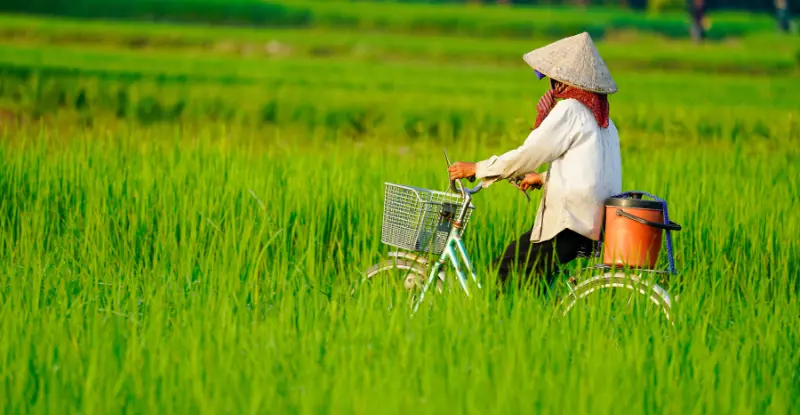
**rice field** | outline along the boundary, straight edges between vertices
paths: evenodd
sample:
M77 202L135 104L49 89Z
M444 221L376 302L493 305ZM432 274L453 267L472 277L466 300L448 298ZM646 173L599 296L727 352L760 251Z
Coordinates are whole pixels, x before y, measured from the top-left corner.
M4 413L338 413L752 413L791 414L800 408L799 294L800 116L798 75L790 37L772 55L758 52L759 37L700 46L646 35L598 41L621 91L611 99L611 116L621 129L624 189L649 191L667 199L671 218L684 227L674 237L678 274L663 282L676 295L673 327L647 314L613 320L611 304L600 302L585 313L560 318L552 301L524 291L498 297L490 264L512 238L530 229L540 195L533 191L530 204L514 187L499 182L477 195L465 242L485 288L468 299L456 290L430 295L413 319L400 280L361 285L361 273L389 252L380 242L384 181L444 191L447 183L443 146L454 160L479 160L518 146L533 124L535 103L545 87L525 67L519 56L547 39L509 40L394 34L368 38L378 52L359 57L349 48L329 56L308 52L335 39L358 39L357 32L332 30L327 37L296 31L227 29L222 39L261 43L278 36L295 51L282 57L206 47L214 32L169 25L143 32L204 40L186 44L150 43L139 49L122 40L141 25L2 16L16 30L0 33L0 407ZM704 65L669 69L644 64L660 53ZM421 51L384 60L381 50L403 44ZM474 43L496 57L476 61L469 51ZM81 35L117 26L103 42ZM615 70L614 58L629 62ZM437 58L436 44L449 58ZM741 59L727 53L738 48Z

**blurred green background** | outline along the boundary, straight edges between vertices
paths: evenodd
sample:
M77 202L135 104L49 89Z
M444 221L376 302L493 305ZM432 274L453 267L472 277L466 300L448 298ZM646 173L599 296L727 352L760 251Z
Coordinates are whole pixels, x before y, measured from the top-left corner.
M800 407L799 350L800 179L800 37L792 20L800 1L690 1L456 2L189 0L0 1L0 409L7 413L480 413L796 413ZM387 256L380 240L384 181L442 190L447 184L442 147L456 160L480 160L518 146L535 122L537 101L547 87L522 60L523 53L582 31L589 31L620 89L610 98L611 116L621 135L625 190L646 190L667 199L671 218L685 227L675 238L677 273L661 283L682 300L674 308L674 329L645 317L615 321L609 307L593 308L588 318L559 319L548 301L522 293L498 299L491 287L467 301L457 292L432 297L420 315L410 320L399 280L352 294L366 268ZM479 195L465 242L487 288L494 282L488 266L512 239L531 228L539 192L530 204L511 186L497 184Z
M795 78L800 62L800 44L792 23L782 28L775 4L768 2L709 2L697 21L703 33L693 31L690 2L568 2L483 4L479 2L257 1L176 0L116 2L83 0L70 2L54 1L2 2L0 25L0 106L9 118L77 117L87 123L102 118L145 123L212 119L258 126L266 125L348 132L354 135L385 134L411 136L426 134L455 136L474 127L494 133L518 131L514 119L530 118L530 113L518 111L521 95L525 85L532 85L520 55L555 39L588 30L625 91L616 99L633 103L614 110L623 126L643 122L630 113L643 89L626 87L626 82L659 73L666 82L686 82L704 74L718 74L720 83L733 76L751 76L780 83ZM699 81L691 89L695 91L711 86ZM674 88L661 88L658 93L673 94Z

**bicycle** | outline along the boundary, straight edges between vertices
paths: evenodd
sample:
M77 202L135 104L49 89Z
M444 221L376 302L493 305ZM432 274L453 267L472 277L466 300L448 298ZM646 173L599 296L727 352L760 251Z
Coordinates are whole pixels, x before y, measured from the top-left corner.
M464 231L474 209L472 198L483 189L481 181L474 188L467 188L462 181L450 180L450 190L454 190L461 195L386 182L382 231L382 243L401 250L388 253L391 258L373 265L366 271L365 280L371 280L381 273L403 271L407 274L403 279L406 290L410 290L422 284L422 289L414 305L412 313L416 313L431 285L436 281L438 289L441 293L446 278L445 265L450 263L453 267L465 294L469 297L468 274L478 288L482 288L462 240ZM628 214L623 209L617 209L617 215L623 216L640 223L667 231L667 245L670 270L665 271L647 268L623 267L602 263L580 268L576 274L567 275L565 264L558 267L553 283L559 279L564 282L567 288L560 305L563 309L562 315L566 316L580 300L599 290L607 288L624 288L643 295L660 308L669 321L673 301L666 289L645 275L674 274L674 259L669 231L679 231L681 227L668 219L665 202L656 197L664 205L664 223L651 222ZM603 243L601 238L591 252L581 251L577 258L599 259ZM644 195L655 197L644 192L628 192L615 196L640 198ZM439 257L434 263L416 253L425 253ZM588 273L590 277L583 279L577 277ZM518 184L522 177L511 180ZM551 285L549 292L557 292Z

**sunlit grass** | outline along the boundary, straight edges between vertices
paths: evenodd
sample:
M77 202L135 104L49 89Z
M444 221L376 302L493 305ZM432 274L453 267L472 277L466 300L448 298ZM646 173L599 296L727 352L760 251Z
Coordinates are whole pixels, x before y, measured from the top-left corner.
M498 297L491 263L510 241L531 228L540 196L533 191L531 204L512 186L499 182L477 195L465 242L485 288L466 299L450 274L443 294L431 294L412 318L409 297L398 280L362 281L362 273L390 250L380 242L384 181L444 191L447 185L443 146L453 160L480 160L520 145L533 122L536 100L544 88L519 58L528 40L453 36L451 6L367 5L351 13L353 28L328 27L344 14L335 2L295 4L315 9L318 31L270 31L88 22L5 16L0 52L0 407L9 413L481 413L790 413L800 408L797 347L800 177L794 51L797 43L766 34L697 47L638 34L632 40L621 34L598 43L622 92L611 98L611 115L621 132L625 190L644 190L667 199L671 219L684 227L674 237L677 273L661 282L673 295L672 326L650 313L623 314L611 296L593 297L563 319L554 299L516 291ZM465 24L488 31L498 15L503 36L520 20L534 21L514 9L461 9ZM244 45L277 39L296 49L279 58L216 49L216 38ZM644 31L662 24L683 31L683 17L643 18ZM756 23L725 15L730 30L773 25L766 17ZM594 16L633 26L638 18L594 9ZM582 24L588 16L569 14L549 21L550 27ZM386 30L367 36L358 31L387 17ZM741 71L769 71L775 76L722 74L738 64ZM686 65L672 72L654 67L679 61ZM393 16L399 9L420 13Z
M440 144L424 141L411 145L370 141L357 145L311 137L307 143L254 135L249 129L210 128L198 134L184 135L178 128L138 129L112 135L93 130L69 137L50 130L36 135L4 136L0 148L0 384L0 400L8 412L137 413L190 412L348 413L455 412L484 413L554 412L787 413L798 407L797 290L798 171L796 150L767 157L731 145L716 147L679 146L670 151L623 151L625 188L651 191L668 199L672 218L685 229L674 236L679 273L667 286L679 295L674 329L637 317L620 326L607 317L611 306L601 302L579 318L558 318L551 302L524 293L497 299L491 286L467 300L458 290L428 297L419 313L410 319L406 296L395 283L349 295L360 279L359 273L384 256L379 236L384 180L442 190L446 182ZM510 186L498 184L479 194L466 242L484 281L494 278L485 270L510 239L531 226L538 197L530 205ZM447 147L453 159L478 159L503 150L499 145L481 148L474 141Z

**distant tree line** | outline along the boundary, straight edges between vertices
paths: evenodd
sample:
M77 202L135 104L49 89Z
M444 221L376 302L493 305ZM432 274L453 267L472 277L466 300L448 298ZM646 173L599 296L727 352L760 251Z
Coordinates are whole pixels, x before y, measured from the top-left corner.
M768 12L774 14L778 27L783 31L788 33L791 29L791 16L795 13L800 13L800 0L791 1L787 0L372 0L381 1L439 3L501 4L506 5L533 6L537 5L542 6L566 5L573 6L605 6L626 8L635 10L668 11L684 10L688 12L691 22L691 32L692 38L699 42L705 38L705 15L708 11L719 10L741 10L755 12Z
M357 27L362 19L369 20L369 15L360 16L356 12L357 7L315 8L313 3L284 0L21 0L0 0L0 11L61 16L76 18L93 18L204 23L208 24L241 25L277 27L307 27L313 25L337 27ZM709 11L734 9L773 14L777 27L787 33L793 30L791 17L799 12L800 0L348 0L352 2L454 4L502 4L510 6L601 6L658 12L685 12L690 22L689 33L695 41L702 42L709 34L714 37L727 36L718 29L706 34L711 22L706 16ZM462 24L455 18L445 21L438 17L425 22L445 32L466 27L471 31L477 30L476 20ZM495 27L491 30L498 33L533 35L530 25L521 17L503 28ZM675 28L684 24L674 17L666 16L671 22L671 27L667 29L662 21L657 31L675 33ZM413 16L411 25L419 26L420 20ZM628 13L626 18L631 21L639 18ZM685 27L676 28L685 37Z
M595 6L615 6L642 10L647 9L650 3L668 3L673 6L678 5L689 7L691 0L374 0L378 1L388 1L412 3L474 3L520 5L572 5ZM787 4L788 9L793 13L800 13L800 0L791 1L785 0L704 0L705 6L710 10L744 10L758 12L768 12L772 13L783 4Z

